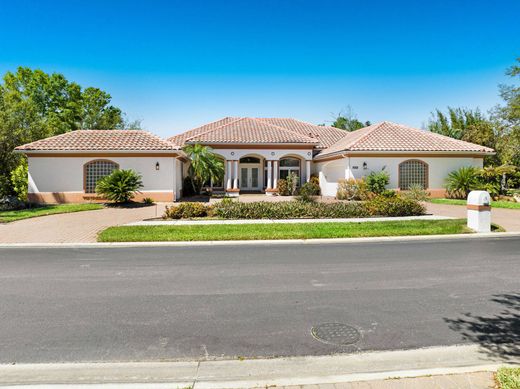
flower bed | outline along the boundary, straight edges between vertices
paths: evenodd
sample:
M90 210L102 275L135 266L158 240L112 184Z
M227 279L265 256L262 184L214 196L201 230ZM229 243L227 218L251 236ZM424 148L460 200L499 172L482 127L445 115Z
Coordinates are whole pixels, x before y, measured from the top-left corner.
M202 218L209 217L224 219L278 219L317 218L349 218L385 216L412 216L425 214L425 208L417 201L399 196L388 197L377 196L367 201L357 201L329 203L296 201L284 202L258 202L244 203L226 199L214 205L207 205L200 203L183 203L166 208L163 218L168 219Z

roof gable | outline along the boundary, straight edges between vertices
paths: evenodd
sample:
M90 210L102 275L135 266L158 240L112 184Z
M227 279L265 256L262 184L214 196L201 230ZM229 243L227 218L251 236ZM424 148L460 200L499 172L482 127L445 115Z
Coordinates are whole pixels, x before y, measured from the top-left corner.
M455 139L428 131L421 130L390 122L385 121L348 133L348 135L320 153L319 157L349 151L368 151L397 152L401 151L406 152L460 152L493 153L494 150L483 146Z
M140 130L76 130L59 135L43 139L17 147L16 150L23 151L157 151L178 150L180 147L173 143L148 132Z
M169 138L174 143L182 145L188 143L251 144L312 144L314 148L323 149L333 144L348 134L345 130L324 126L319 126L289 118L249 118L227 117Z
M311 137L258 119L250 118L233 118L235 119L226 121L220 125L211 125L207 127L205 132L201 132L199 128L194 135L189 136L185 138L185 143L234 144L309 144L314 145L318 143L317 139Z

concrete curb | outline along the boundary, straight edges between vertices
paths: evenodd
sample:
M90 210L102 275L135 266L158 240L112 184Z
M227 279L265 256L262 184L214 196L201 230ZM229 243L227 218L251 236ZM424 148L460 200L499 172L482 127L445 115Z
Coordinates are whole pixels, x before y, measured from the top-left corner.
M141 362L119 363L72 363L0 365L0 386L32 387L34 385L65 385L78 388L92 384L96 387L137 387L146 383L146 388L181 387L192 386L196 389L247 388L274 386L325 384L430 375L457 374L484 371L494 371L499 367L507 364L497 357L493 358L481 351L477 345L435 347L423 349L360 353L331 356L319 356L248 360L208 360L188 362ZM513 361L507 360L508 365L520 363L520 359Z
M189 247L212 246L236 246L281 245L304 244L310 245L331 244L349 244L372 243L403 242L438 241L485 239L496 239L520 237L520 232L497 232L493 233L440 235L399 236L383 237L345 238L309 239L263 240L240 240L218 241L196 241L166 242L162 241L156 242L111 242L105 243L101 242L85 243L18 243L0 244L0 249L13 248L106 248L155 247Z

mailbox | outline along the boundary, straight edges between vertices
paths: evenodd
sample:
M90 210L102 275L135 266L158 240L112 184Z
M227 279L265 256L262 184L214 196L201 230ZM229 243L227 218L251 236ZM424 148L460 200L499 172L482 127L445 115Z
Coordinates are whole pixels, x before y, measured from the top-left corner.
M491 232L491 209L490 205L491 199L489 193L486 191L471 191L468 196L467 203L467 226L479 233Z

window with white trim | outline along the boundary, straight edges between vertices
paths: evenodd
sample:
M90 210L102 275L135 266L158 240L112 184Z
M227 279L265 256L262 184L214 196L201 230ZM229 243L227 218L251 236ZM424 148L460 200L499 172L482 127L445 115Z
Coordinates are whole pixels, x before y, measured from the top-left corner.
M300 168L300 160L296 158L291 157L288 157L280 159L279 168L279 178L284 179L288 178L287 177L291 172L295 174L301 179Z
M117 163L107 160L97 160L86 163L84 169L84 173L85 193L95 193L96 185L99 180L104 177L111 174L115 170L116 170L120 167Z
M418 160L410 160L402 162L399 166L399 188L402 190L409 190L413 186L420 186L424 189L428 189L428 166L425 162Z

